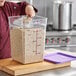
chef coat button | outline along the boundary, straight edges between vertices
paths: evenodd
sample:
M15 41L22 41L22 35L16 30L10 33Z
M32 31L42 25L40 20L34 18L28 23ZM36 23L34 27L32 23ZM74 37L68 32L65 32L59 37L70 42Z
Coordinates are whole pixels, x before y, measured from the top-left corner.
M16 7L13 8L16 9Z

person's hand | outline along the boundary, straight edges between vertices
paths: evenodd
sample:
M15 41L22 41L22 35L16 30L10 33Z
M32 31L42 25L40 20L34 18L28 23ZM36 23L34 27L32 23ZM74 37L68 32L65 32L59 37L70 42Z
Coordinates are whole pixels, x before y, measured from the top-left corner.
M25 11L26 15L28 15L30 17L34 17L35 16L35 12L34 8L30 5L28 5L25 7Z

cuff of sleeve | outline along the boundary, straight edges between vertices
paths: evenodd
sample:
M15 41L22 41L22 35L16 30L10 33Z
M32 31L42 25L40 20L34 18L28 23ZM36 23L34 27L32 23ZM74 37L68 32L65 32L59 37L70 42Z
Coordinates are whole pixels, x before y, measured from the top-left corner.
M32 5L36 13L38 12L38 9L37 9Z
M28 2L22 2L20 3L21 7L21 15L26 15L25 10L26 6L31 4L27 3ZM39 11L32 5L36 13Z

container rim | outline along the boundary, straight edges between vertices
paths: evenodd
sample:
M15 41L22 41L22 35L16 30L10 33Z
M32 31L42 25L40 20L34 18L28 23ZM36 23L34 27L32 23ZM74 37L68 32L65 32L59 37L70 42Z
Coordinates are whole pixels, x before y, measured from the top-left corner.
M21 15L19 16L9 16L8 19L12 18L13 17L20 17L25 16L29 17L26 15ZM31 17L34 18L36 17L48 19L49 18L41 16L37 15L33 16L35 17Z

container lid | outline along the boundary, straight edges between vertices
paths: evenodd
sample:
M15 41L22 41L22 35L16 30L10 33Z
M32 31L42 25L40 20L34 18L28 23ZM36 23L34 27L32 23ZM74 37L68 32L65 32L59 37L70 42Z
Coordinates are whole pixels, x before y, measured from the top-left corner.
M74 56L66 54L59 52L54 53L48 54L44 56L44 60L47 61L52 62L57 64L60 63L70 62L71 61L76 60L76 56Z

